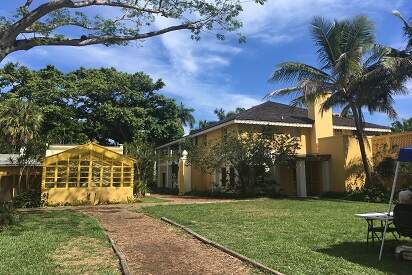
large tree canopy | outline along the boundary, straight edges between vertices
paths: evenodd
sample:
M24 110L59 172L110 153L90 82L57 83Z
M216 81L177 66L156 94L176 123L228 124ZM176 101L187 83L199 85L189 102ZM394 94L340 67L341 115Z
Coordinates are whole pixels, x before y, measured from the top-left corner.
M80 69L66 74L61 72L52 66L36 71L14 64L7 64L0 71L0 102L12 98L17 98L29 101L41 108L44 120L41 132L45 142L54 143L79 143L89 140L96 140L104 144L131 142L135 139L145 138L149 143L160 144L181 137L183 133L179 110L175 101L157 93L165 85L161 80L153 81L148 75L141 73L130 74L117 71L113 68L105 69Z
M198 39L201 32L206 31L217 30L217 39L223 39L225 32L238 30L241 26L241 22L237 18L242 10L241 1L237 0L189 0L185 1L175 0L50 0L46 1L36 0L26 0L20 7L16 4L17 13L9 18L4 17L0 18L0 61L10 53L20 50L27 50L37 46L45 45L82 46L97 44L126 44L130 41L144 39L183 29L190 30L194 39ZM93 16L90 7L95 9L101 7L108 7L110 11L105 10L104 15L101 9ZM67 27L76 29L77 36L67 36ZM156 20L169 23L168 25L156 24ZM255 2L262 4L265 0L255 0Z

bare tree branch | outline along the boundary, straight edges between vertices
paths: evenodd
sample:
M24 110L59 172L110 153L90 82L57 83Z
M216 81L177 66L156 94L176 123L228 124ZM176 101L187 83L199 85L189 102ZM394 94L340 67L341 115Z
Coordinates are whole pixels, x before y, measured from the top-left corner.
M154 31L148 32L131 36L115 36L111 35L95 36L90 36L72 39L66 39L52 38L42 37L29 39L25 39L17 40L15 44L15 50L28 50L34 47L39 46L83 46L99 44L112 43L118 43L148 38L164 34L170 32L186 29L191 30L195 28L190 22L186 24L177 25Z
M24 6L25 7L27 8L32 4L33 0L27 0Z
M28 28L35 22L44 16L48 14L53 11L63 8L68 7L74 7L72 0L53 0L55 1L50 1L39 6L11 26L11 35L14 39L21 33Z
M127 44L128 41L148 38L176 30L187 29L192 31L191 39L199 39L201 31L206 31L220 27L219 32L227 31L232 32L242 26L237 17L242 9L237 0L210 1L206 0L170 0L166 1L158 0L56 0L39 1L34 5L35 0L23 0L19 10L16 15L1 25L0 36L0 63L8 54L18 50L24 50L43 45L60 45L83 46L97 44ZM100 15L96 15L93 20L88 15L76 10L87 7L104 6L122 9L123 14L117 17L107 19ZM166 18L173 18L181 22L166 28L144 33L139 32L151 25L157 19L156 14ZM83 29L85 35L79 35L79 38L67 38L65 34L54 33L56 29L65 26L76 26ZM223 37L223 34L217 34L218 38ZM25 38L25 34L30 34L29 38Z
M84 0L80 1L68 0L54 0L43 4L36 8L14 24L12 28L12 35L16 37L25 30L29 28L32 24L44 16L54 11L64 8L82 8L90 6L108 6L122 8L131 9L142 12L156 14L167 14L159 9L154 9L142 8L136 5L126 3L118 2L113 2L110 0Z
M66 26L75 26L88 30L98 30L98 28L88 26L84 24L77 22L64 22L60 23L50 24L45 24L41 27L41 31L48 32L50 32L58 28ZM32 27L30 27L25 30L21 33L27 33L40 32Z

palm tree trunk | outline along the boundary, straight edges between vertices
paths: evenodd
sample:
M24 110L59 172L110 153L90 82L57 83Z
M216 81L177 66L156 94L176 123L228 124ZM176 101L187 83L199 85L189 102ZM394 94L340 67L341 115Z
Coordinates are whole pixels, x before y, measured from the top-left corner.
M371 174L369 165L366 152L364 135L362 117L361 110L359 110L353 105L351 105L351 109L353 113L356 129L355 133L358 140L359 146L360 149L362 162L365 174L365 182L367 186L371 183Z

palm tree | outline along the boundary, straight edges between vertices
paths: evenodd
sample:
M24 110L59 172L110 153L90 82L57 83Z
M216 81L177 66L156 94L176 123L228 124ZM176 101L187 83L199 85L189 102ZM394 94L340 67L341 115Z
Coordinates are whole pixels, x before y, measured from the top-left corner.
M311 33L316 46L320 68L297 62L287 62L279 64L269 80L274 81L283 81L296 83L293 87L280 89L270 93L267 97L287 95L292 94L296 95L290 104L295 105L304 105L308 102L312 102L320 98L326 98L322 106L322 110L327 110L333 107L341 108L343 114L352 113L356 128L355 134L358 140L367 184L370 183L370 171L364 141L364 132L363 127L364 123L363 112L365 108L370 112L385 112L392 118L396 117L396 112L393 107L393 95L407 93L403 83L407 77L392 59L387 56L390 50L384 47L375 44L374 26L365 16L358 16L351 19L331 22L321 17L315 17L311 24Z
M226 118L226 113L224 109L222 108L217 108L214 110L214 114L219 118L217 119L222 120Z
M412 27L410 23L401 15L400 11L394 9L393 14L401 20L404 26L403 29L404 33L408 40L408 42L404 50L398 51L399 50L395 50L399 56L407 57L411 57L412 55Z
M201 129L206 127L211 123L206 120L201 120L199 121L198 122L198 128Z
M393 122L391 126L392 126L391 129L393 132L401 132L412 131L412 118L408 118L410 119L404 119L401 121L397 121Z
M184 126L188 126L192 129L195 123L195 119L193 115L193 111L194 113L195 109L185 107L181 101L178 112L179 116L179 118Z
M15 152L19 152L19 158L10 160L17 163L19 167L19 171L18 186L20 191L21 182L23 174L26 168L35 161L37 161L43 147L41 143L37 144L35 141L39 134L43 119L40 110L34 105L26 101L15 98L11 98L4 101L0 105L0 127L1 135L5 142L11 145Z
M15 149L19 150L21 149L38 135L42 122L42 114L36 106L26 101L23 101L15 98L11 98L0 104L0 130L5 141L12 145Z
M234 111L231 111L227 112L226 117L230 117L240 113L246 110L246 109L241 107L237 107Z
M230 117L240 113L246 110L246 109L241 107L237 107L234 111L230 111L226 113L224 109L222 108L217 108L214 110L214 114L218 117L219 121Z

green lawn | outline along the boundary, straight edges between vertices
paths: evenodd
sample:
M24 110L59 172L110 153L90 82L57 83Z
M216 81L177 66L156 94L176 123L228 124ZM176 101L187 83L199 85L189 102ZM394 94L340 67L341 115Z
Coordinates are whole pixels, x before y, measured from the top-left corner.
M168 202L168 200L149 196L144 196L146 197L138 198L137 200L138 202L147 203L159 203Z
M385 210L386 205L380 204L326 200L259 199L259 200L225 203L190 205L168 205L147 207L142 210L157 217L165 216L174 220L213 240L286 274L412 274L412 266L411 262L400 262L395 259L394 250L397 243L392 238L386 247L383 263L378 261L379 244L366 246L366 222L353 216L357 213Z
M49 212L41 212L21 214L20 222L0 232L0 274L120 274L117 258L113 252L108 241L96 220L78 212L70 211L51 211Z

